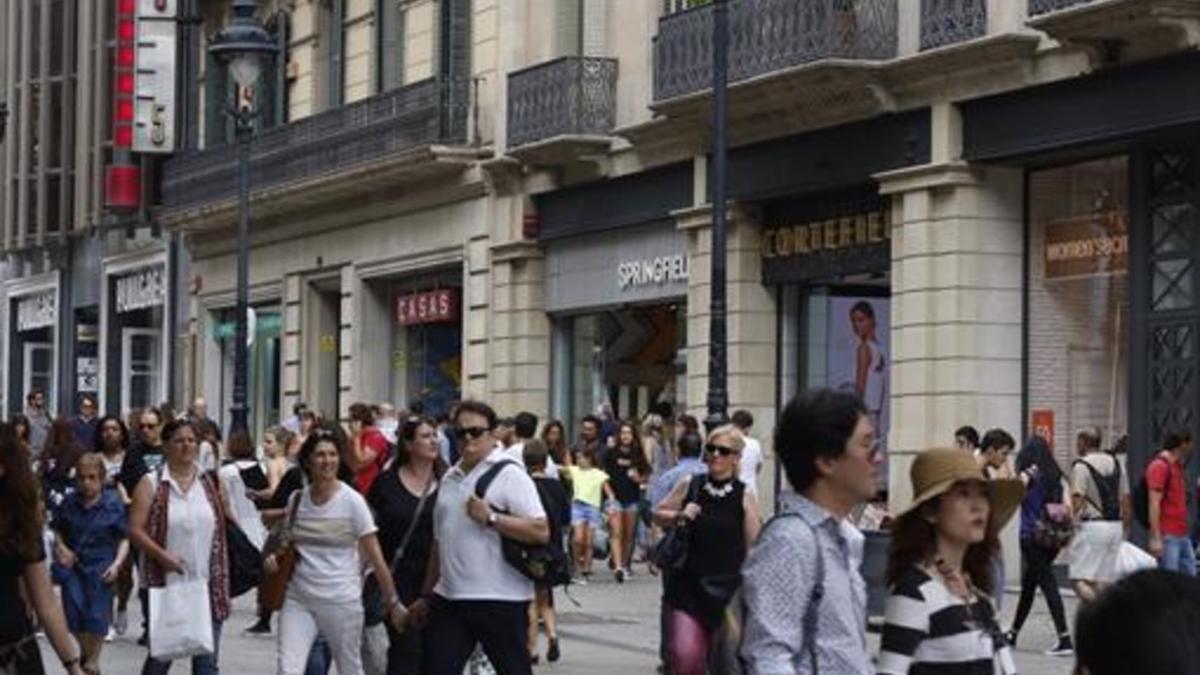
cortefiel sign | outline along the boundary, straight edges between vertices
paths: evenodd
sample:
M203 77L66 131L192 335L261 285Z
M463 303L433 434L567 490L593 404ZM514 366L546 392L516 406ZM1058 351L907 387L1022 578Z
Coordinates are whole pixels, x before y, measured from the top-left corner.
M174 152L175 146L177 23L177 0L137 0L136 24L137 28L133 139L133 151L138 153L165 154Z

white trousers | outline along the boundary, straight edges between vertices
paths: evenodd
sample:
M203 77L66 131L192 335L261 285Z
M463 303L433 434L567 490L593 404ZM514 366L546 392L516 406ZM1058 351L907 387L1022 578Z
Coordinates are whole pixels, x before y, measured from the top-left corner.
M339 675L364 675L361 653L364 620L362 602L358 599L345 603L335 603L327 601L306 601L289 592L280 615L278 634L278 675L304 675L310 651L319 633L328 643Z

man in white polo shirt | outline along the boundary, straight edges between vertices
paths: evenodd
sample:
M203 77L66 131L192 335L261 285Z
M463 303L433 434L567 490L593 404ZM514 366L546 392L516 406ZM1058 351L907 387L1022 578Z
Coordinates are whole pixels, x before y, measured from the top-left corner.
M464 400L454 414L454 431L461 450L461 460L445 474L440 484L434 515L436 580L431 599L428 648L424 652L424 672L433 675L460 675L475 646L479 643L492 664L500 674L527 675L532 673L526 642L528 634L528 604L534 596L533 584L503 559L501 536L528 543L547 543L550 529L534 483L520 465L509 466L496 474L483 500L475 496L475 485L494 463L509 461L503 450L497 449L493 433L497 422L494 410L484 403Z

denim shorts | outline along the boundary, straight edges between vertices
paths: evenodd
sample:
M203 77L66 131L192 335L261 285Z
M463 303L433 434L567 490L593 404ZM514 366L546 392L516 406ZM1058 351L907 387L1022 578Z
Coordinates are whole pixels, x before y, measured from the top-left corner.
M601 512L597 507L582 501L574 500L571 506L571 522L573 525L578 524L589 524L596 528L602 527L603 523L603 518Z
M611 511L616 512L638 512L640 505L640 500L627 503L614 499L606 500L606 508Z

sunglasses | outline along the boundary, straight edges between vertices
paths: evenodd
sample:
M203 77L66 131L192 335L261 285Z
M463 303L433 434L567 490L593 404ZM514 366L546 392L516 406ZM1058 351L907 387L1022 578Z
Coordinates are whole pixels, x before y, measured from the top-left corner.
M454 437L461 439L468 438L472 440L477 439L492 430L487 427L456 427L454 430Z
M740 451L729 447L710 443L705 446L706 451L711 454L727 457L740 455Z

